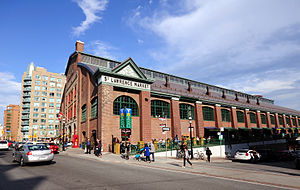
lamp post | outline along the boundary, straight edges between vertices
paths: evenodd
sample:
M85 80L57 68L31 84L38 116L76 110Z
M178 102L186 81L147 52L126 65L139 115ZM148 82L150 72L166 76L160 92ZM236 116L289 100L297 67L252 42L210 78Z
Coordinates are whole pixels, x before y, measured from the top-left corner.
M190 124L189 128L190 132L190 136L191 150L191 159L193 159L193 149L192 134L192 128L193 128L191 124L192 124L192 118L193 117L189 116L189 124Z
M63 118L63 146L62 150L65 151L65 145L64 147L65 143L65 118Z

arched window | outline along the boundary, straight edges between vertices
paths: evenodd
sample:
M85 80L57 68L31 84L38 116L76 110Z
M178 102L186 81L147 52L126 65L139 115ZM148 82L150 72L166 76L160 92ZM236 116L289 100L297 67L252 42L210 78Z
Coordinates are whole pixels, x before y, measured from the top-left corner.
M192 105L186 104L179 104L180 115L180 119L189 119L189 116L193 117L191 118L194 119L194 107Z
M156 117L165 117L170 118L170 104L167 102L159 100L151 100L151 116Z
M262 124L266 124L266 115L265 114L261 114L261 122Z
M244 123L245 121L244 113L241 111L239 111L235 112L237 113L237 121L240 123Z
M113 114L115 115L119 115L120 109L123 108L128 108L132 109L132 116L137 116L139 115L138 110L138 106L134 99L128 96L120 96L114 100L113 107Z
M203 120L208 121L214 121L214 109L209 107L204 107L202 108L203 112Z
M97 118L97 112L98 108L97 97L95 97L91 102L91 119Z
M221 109L222 121L225 122L231 122L230 113L230 111L226 109Z
M279 125L283 125L283 121L282 116L278 116L279 124Z
M275 119L274 115L270 115L271 124L274 125L275 125Z
M286 124L290 126L290 121L289 117L286 117Z
M250 122L253 123L257 123L256 120L256 115L253 113L249 113L250 117Z
M295 118L292 118L292 122L293 126L296 126Z

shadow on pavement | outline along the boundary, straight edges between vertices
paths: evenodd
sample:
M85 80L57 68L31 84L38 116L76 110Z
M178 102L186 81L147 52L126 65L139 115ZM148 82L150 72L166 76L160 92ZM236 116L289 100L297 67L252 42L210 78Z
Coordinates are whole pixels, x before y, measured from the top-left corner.
M11 170L18 169L19 167L20 166L16 163L8 163L2 164L5 162L1 162L0 167L0 189L7 190L12 190L16 189L29 190L35 189L42 181L46 180L46 178L41 176L28 178L24 178L16 180L12 179L10 176L12 172ZM9 155L11 153L9 152L0 152L0 155L4 157L5 155Z

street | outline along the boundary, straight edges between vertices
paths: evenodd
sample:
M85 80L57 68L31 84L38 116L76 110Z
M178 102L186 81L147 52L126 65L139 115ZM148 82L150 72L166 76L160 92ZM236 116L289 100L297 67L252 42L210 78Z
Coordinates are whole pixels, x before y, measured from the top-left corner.
M29 189L42 189L40 190L52 189L142 189L225 189L282 189L271 184L260 184L252 182L242 181L217 177L213 175L207 176L196 172L198 167L210 167L216 169L220 173L228 168L247 171L249 168L249 164L245 163L212 163L211 165L201 162L194 162L194 169L187 168L183 171L179 164L170 164L170 169L165 169L160 165L154 165L154 163L129 164L120 162L107 162L73 157L61 154L55 155L55 159L51 165L41 164L32 164L21 168L17 163L12 163L11 155L12 151L0 151L0 189ZM290 173L290 176L299 178L300 174L299 170L291 170L295 173ZM264 169L259 165L251 165L256 167L251 167L254 171L259 172ZM277 171L279 167L274 167L273 172ZM284 173L288 173L288 169L283 169Z

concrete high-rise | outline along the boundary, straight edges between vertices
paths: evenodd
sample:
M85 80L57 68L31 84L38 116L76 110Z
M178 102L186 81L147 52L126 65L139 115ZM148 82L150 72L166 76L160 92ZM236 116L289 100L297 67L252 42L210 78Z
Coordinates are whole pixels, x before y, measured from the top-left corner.
M21 103L21 125L20 132L21 140L40 140L54 138L58 135L59 126L59 122L57 117L57 113L59 113L61 103L61 99L66 79L64 75L50 72L48 72L45 68L37 67L32 62L28 67L26 72L23 73L22 80Z
M9 104L4 112L4 135L5 139L14 141L14 140L16 141L18 137L19 124L20 118L20 106L18 105L10 105Z

